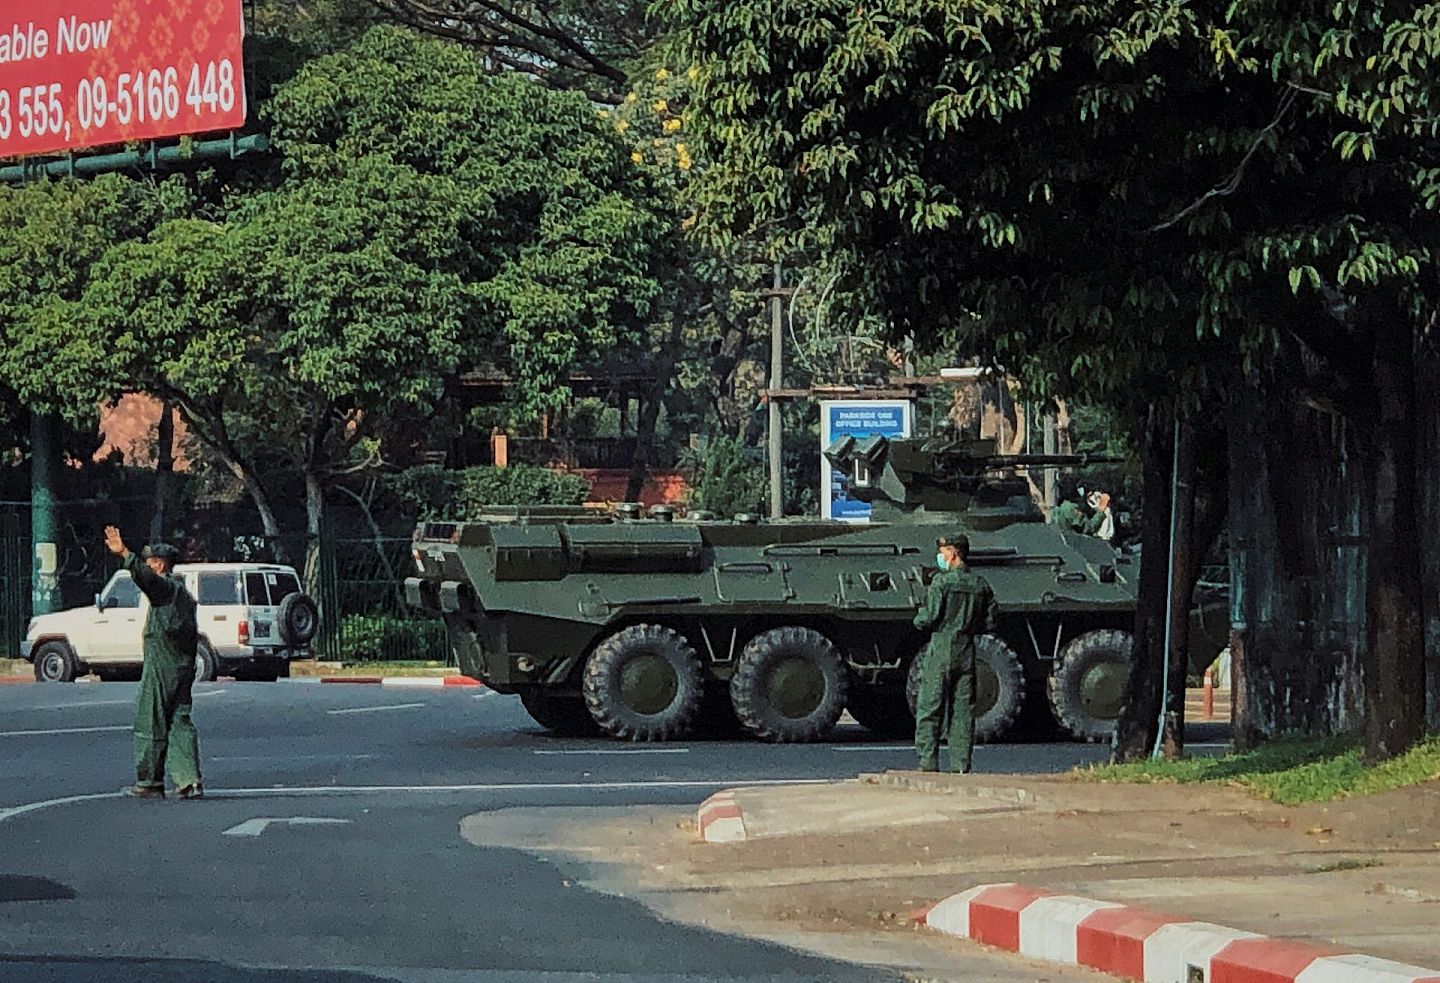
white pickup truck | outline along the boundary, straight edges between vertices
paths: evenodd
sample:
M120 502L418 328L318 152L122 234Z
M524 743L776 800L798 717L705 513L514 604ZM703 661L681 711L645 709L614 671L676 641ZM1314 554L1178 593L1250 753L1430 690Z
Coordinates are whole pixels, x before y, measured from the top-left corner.
M290 659L309 657L308 646L320 625L317 604L302 591L295 569L285 565L249 563L179 564L174 571L197 601L199 636L195 678L206 681L223 674L239 679L270 681L289 675ZM37 681L66 682L92 671L103 678L137 678L143 661L142 632L150 604L126 571L117 572L89 606L34 617L20 646L21 656L33 663Z

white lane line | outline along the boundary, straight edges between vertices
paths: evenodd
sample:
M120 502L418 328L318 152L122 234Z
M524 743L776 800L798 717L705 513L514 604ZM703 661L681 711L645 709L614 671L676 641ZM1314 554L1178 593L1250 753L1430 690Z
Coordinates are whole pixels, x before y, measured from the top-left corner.
M229 691L226 689L223 688L219 689L209 690L191 693L193 698L209 697L223 695Z
M206 789L206 798L302 797L309 795L327 795L432 792L456 793L496 791L584 791L640 790L654 788L740 788L782 785L809 785L830 783L832 779L758 779L729 778L713 781L685 780L666 780L619 782L549 783L500 783L455 785L353 786L331 786ZM123 792L86 794L38 801L0 810L0 823L19 816L56 806L91 801L123 798Z
M349 824L353 821L348 819L299 816L301 817L259 817L247 820L233 827L223 831L221 835L240 837L259 837L271 824L299 826L333 826Z
M124 705L131 706L135 705L135 700L105 700L103 701L83 701L48 705L34 708L49 710L53 709L74 708L96 706L103 706Z
M132 731L132 725L114 725L112 726L103 726L47 729L9 731L0 732L0 737L42 736L122 731Z
M387 705L326 710L327 714L337 715L415 709L425 707L425 702L415 703Z
M833 746L829 749L836 752L913 752L913 746L907 745L858 745L848 746L842 745L840 746Z
M363 760L376 760L381 756L372 754L335 754L283 755L279 754L244 756L211 756L206 759L212 762L287 762L312 761L336 761L341 762Z
M497 691L487 688L481 692L472 696L472 699L477 700L481 700L494 695Z
M691 748L652 748L630 749L586 749L564 750L535 750L531 753L537 755L646 755L669 754L688 754Z

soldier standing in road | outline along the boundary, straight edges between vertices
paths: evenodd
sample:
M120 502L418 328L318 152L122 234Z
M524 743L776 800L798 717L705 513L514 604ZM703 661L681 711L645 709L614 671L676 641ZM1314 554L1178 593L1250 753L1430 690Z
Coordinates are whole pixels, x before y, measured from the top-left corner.
M163 798L167 753L169 770L181 799L202 798L197 735L191 717L198 635L195 600L171 572L179 554L176 548L165 544L146 546L140 558L128 550L116 526L106 527L106 547L123 558L125 568L151 603L143 634L143 666L134 724L136 783L124 791L138 798Z
M916 707L916 747L921 771L939 771L939 745L944 717L949 716L950 771L967 774L971 769L973 741L976 662L975 637L995 629L998 608L989 582L968 570L969 541L965 535L950 535L937 540L936 562L941 571L931 582L924 605L913 618L915 628L932 633L921 655L920 681Z

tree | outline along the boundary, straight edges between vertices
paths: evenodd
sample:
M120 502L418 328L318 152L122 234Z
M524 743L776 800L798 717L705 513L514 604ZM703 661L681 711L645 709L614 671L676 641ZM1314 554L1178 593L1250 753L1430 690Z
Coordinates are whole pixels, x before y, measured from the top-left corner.
M190 214L160 223L147 235L109 245L66 294L51 293L14 344L15 363L39 366L46 357L50 376L73 380L78 404L136 388L173 400L201 439L245 486L272 537L281 531L264 475L273 464L303 477L310 541L320 534L326 493L346 473L378 463L387 419L439 397L445 378L476 362L498 363L517 380L516 403L533 410L562 400L569 366L638 335L657 287L651 268L654 241L662 227L625 147L582 96L552 91L524 77L488 77L465 50L397 28L373 28L343 51L312 62L277 90L265 109L283 162L271 187L236 189Z
M380 11L418 30L462 43L478 50L490 67L531 75L556 88L580 90L599 103L619 103L626 92L634 64L652 39L646 20L646 4L632 0L497 0L476 3L458 0L370 0Z
M1435 10L1353 4L1223 4L1033 2L966 7L916 0L872 8L779 1L720 5L697 0L674 6L675 50L697 66L696 126L721 163L700 201L713 224L727 229L779 222L806 235L831 237L896 332L909 329L930 349L954 345L1018 367L1034 391L1111 404L1142 427L1148 476L1146 558L1167 556L1171 545L1152 512L1170 504L1158 478L1173 451L1169 432L1203 423L1195 409L1260 382L1273 394L1328 402L1370 435L1372 559L1366 660L1367 754L1372 760L1399 753L1419 732L1419 564L1401 544L1419 528L1400 498L1415 473L1412 350L1430 315L1433 226L1435 125L1428 110ZM1150 559L1136 624L1140 666L1121 728L1121 755L1140 754L1153 736L1158 585ZM1381 399L1383 426L1355 407L1356 392ZM1317 358L1332 365L1328 385L1306 369ZM774 25L758 42L745 33L757 21Z

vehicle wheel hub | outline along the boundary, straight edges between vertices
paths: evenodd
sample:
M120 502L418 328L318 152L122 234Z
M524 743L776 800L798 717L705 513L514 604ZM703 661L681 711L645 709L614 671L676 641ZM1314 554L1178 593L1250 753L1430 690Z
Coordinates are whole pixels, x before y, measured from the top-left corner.
M61 656L55 653L49 653L45 657L42 663L42 672L46 679L54 681L59 679L63 673L63 660Z
M1121 711L1129 669L1127 664L1116 661L1104 661L1094 665L1084 673L1080 686L1081 703L1091 715L1102 720L1117 720Z
M679 687L679 679L674 667L662 656L647 653L635 657L627 661L620 673L620 694L624 704L637 713L648 715L661 713L674 703Z
M784 717L790 719L802 718L814 712L822 703L826 689L825 677L820 667L810 660L801 658L788 658L778 663L771 672L766 689L770 704Z

